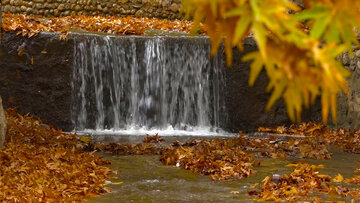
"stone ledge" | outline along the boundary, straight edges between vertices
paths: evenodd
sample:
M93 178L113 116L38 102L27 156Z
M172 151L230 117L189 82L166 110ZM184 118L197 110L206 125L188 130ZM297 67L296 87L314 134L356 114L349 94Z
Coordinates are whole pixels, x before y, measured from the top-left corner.
M126 17L124 16L147 17L151 17L171 19L181 19L184 17L180 14L181 0L34 0L36 1L28 0L2 0L2 9L5 13L9 12L12 13L32 15L53 16L58 17L58 16L81 15L88 15L117 16Z

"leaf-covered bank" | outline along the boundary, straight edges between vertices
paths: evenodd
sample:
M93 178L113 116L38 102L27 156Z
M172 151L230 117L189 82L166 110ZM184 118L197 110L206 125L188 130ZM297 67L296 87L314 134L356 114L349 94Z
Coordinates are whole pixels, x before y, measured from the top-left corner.
M65 202L78 201L103 194L110 191L103 184L105 180L109 178L111 171L108 167L109 161L105 160L101 157L88 152L84 152L80 150L82 145L77 136L70 134L65 134L60 130L56 130L51 126L43 124L40 120L35 120L28 115L22 116L16 113L16 109L7 109L8 128L7 133L10 140L0 152L0 201L19 202Z

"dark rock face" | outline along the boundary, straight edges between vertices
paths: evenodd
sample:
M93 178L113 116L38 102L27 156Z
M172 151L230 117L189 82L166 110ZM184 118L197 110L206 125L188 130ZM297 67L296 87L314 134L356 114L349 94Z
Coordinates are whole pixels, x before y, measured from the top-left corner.
M249 87L248 83L250 66L250 62L242 62L241 58L245 54L257 50L257 46L253 40L250 38L244 42L244 48L245 52L241 53L234 49L233 52L233 63L232 67L227 69L226 74L227 89L226 90L226 105L228 113L227 129L235 132L239 130L248 131L256 131L259 126L274 127L280 125L290 125L291 122L288 116L284 102L280 100L273 106L269 112L266 112L265 108L268 100L271 94L265 91L269 81L265 71L261 73L252 87ZM305 108L302 117L303 121L321 121L321 111L319 104L316 104L307 110Z
M41 34L30 39L18 36L14 33L4 33L1 40L0 51L0 65L1 69L0 78L0 94L3 98L4 107L18 107L19 113L24 114L30 112L32 116L39 117L45 122L66 130L71 130L70 111L71 94L70 79L72 69L73 45L73 41L60 41L58 35L48 34Z
M4 33L0 47L0 65L1 69L0 78L0 94L3 98L5 108L12 107L19 107L19 112L23 114L30 112L32 116L39 117L45 122L53 125L66 131L71 131L74 127L71 121L71 86L72 70L74 58L74 42L77 40L82 40L86 37L92 37L92 35L69 35L67 41L59 41L59 34L42 33L37 36L29 39L14 35L16 33ZM225 104L227 114L223 128L229 131L236 132L239 130L248 131L254 131L260 126L273 127L277 125L290 124L287 114L285 106L283 102L279 102L272 108L270 112L265 113L265 107L270 94L265 92L268 81L266 74L264 72L259 76L253 88L248 86L249 64L241 61L242 54L235 50L234 55L233 67L226 69L226 75ZM321 120L319 105L315 105L313 108L303 114L303 120ZM245 52L256 51L256 44L251 40L245 41ZM173 43L181 43L181 41L190 39L186 37L181 37Z

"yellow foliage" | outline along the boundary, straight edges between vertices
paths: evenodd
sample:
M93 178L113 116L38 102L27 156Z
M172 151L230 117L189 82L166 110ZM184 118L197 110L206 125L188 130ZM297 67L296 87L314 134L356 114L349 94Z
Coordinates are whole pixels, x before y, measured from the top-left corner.
M253 85L259 73L264 67L270 80L267 90L272 92L266 109L270 109L278 99L283 98L286 104L289 116L294 121L300 121L303 107L307 107L315 101L316 97L320 96L322 103L323 120L326 124L330 109L334 121L336 121L336 95L341 91L347 92L347 83L345 79L350 74L336 58L346 50L352 53L352 44L358 44L357 35L355 30L360 24L360 17L358 13L360 9L360 1L346 0L339 1L327 0L304 0L305 10L287 0L183 0L183 8L187 15L194 17L195 25L200 25L200 22L204 22L212 44L211 54L214 55L223 41L227 58L227 63L230 67L232 60L232 48L235 46L242 50L242 42L249 34L253 34L259 50L244 56L242 60L251 62L249 84ZM290 10L298 12L290 15ZM310 27L310 32L303 28Z

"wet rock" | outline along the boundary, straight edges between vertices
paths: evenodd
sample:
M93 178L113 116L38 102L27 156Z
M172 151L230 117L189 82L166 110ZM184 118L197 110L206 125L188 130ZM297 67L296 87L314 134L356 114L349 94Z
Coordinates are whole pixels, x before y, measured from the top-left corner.
M0 148L2 148L5 142L6 134L6 119L4 109L3 110L1 95L0 98Z

